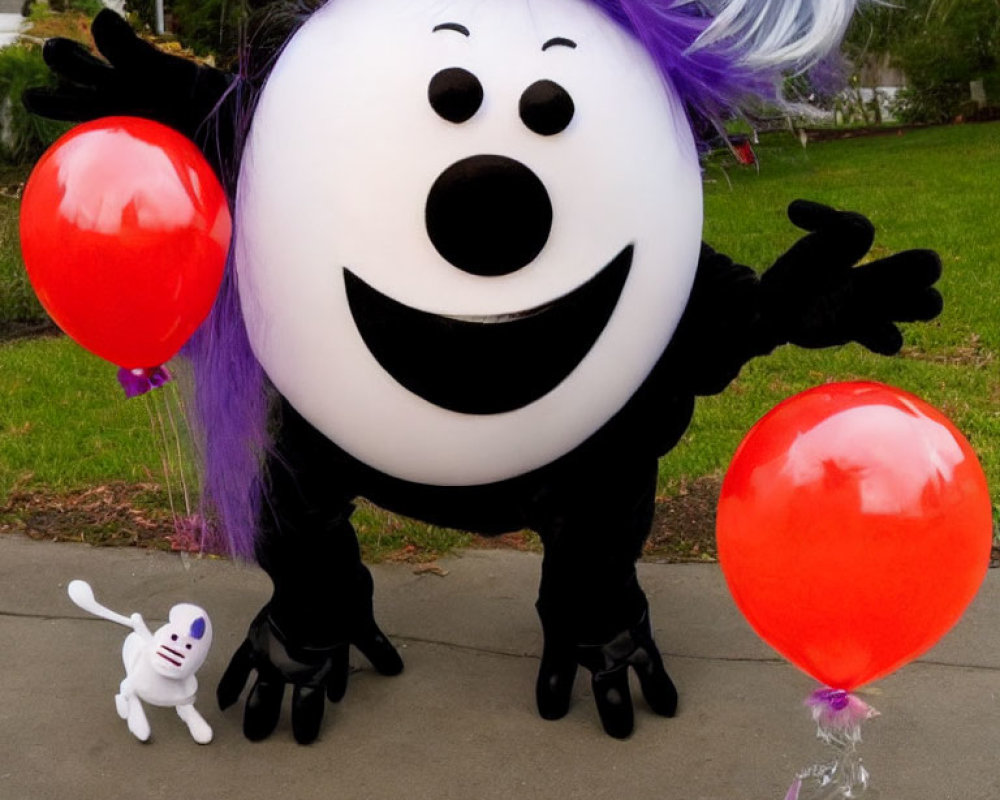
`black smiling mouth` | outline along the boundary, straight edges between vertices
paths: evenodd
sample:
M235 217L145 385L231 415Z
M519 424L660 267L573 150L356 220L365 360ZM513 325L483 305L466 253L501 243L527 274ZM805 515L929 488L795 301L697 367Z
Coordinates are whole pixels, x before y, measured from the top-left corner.
M500 413L522 408L551 391L573 371L591 349L613 313L630 271L635 247L628 245L592 279L556 301L517 314L477 317L443 316L415 309L381 294L345 267L344 278L348 302L359 333L374 358L398 383L427 401L450 411L481 415Z

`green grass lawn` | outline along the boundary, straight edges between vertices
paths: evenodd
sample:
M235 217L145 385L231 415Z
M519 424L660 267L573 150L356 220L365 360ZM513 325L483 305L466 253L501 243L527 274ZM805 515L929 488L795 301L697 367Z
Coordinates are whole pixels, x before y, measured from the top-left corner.
M874 357L856 345L827 351L806 351L788 347L754 363L721 395L701 400L693 423L681 444L661 462L661 491L668 494L697 477L722 473L740 439L760 416L788 395L829 380L874 379L905 388L945 411L971 439L986 468L995 504L1000 506L1000 232L996 225L1000 196L1000 123L906 131L905 135L815 143L804 149L790 135L771 135L758 149L761 171L714 164L706 171L706 239L712 246L757 269L765 268L801 235L785 218L787 203L800 196L869 215L878 229L874 256L914 247L930 247L940 252L945 268L940 287L946 302L944 314L935 323L906 326L904 354L893 358ZM0 342L0 508L15 488L65 491L114 482L162 482L163 445L147 399L125 401L114 379L115 369L65 339L49 337ZM357 525L369 558L408 548L433 554L468 540L463 537L362 508ZM38 313L25 293L16 245L16 201L0 197L0 320Z
M936 322L905 326L906 346L902 357L879 358L855 345L824 351L807 351L789 347L749 365L734 384L720 396L701 400L694 422L681 445L661 461L661 474L666 486L688 476L723 470L738 443L751 424L785 396L828 380L867 379L883 381L915 393L946 412L971 440L986 468L996 506L1000 503L1000 282L1000 233L996 208L1000 207L1000 125L996 123L914 130L895 135L816 143L804 149L787 134L768 138L759 146L760 175L749 169L707 170L705 239L716 248L762 270L799 236L783 212L791 200L801 197L864 213L876 224L875 257L916 246L939 251L945 268L939 287L945 299L945 311Z

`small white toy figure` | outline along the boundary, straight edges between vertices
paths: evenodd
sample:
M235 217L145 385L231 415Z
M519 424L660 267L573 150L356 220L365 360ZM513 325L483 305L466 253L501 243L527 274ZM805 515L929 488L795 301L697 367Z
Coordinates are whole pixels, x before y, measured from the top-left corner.
M207 744L213 739L212 729L195 708L194 703L198 685L195 673L205 661L212 642L212 629L208 614L199 607L185 602L171 607L167 624L152 633L138 612L127 618L97 603L90 585L83 580L73 580L68 587L69 596L77 606L95 615L131 628L133 632L124 641L122 652L126 675L115 698L117 713L127 721L129 730L141 741L148 741L150 729L141 701L158 706L175 707L197 744Z

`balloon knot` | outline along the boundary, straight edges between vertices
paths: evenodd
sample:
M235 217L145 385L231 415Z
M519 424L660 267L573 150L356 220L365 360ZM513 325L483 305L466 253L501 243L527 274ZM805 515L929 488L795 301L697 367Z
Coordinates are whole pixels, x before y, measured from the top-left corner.
M848 706L850 695L846 690L824 688L814 692L806 702L809 705L825 703L829 705L831 709L838 711L842 710Z
M811 710L813 718L820 728L827 731L859 731L861 722L878 715L877 711L855 695L843 689L822 688L815 691L804 702Z
M129 369L121 368L118 372L118 380L125 392L127 399L143 395L162 386L171 380L172 376L166 368L162 366L157 367Z

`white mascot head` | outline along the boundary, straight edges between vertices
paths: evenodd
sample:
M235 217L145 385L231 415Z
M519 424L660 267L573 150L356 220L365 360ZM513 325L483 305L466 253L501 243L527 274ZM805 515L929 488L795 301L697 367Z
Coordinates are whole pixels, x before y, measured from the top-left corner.
M439 486L484 484L520 475L554 461L586 440L624 406L661 356L683 313L697 266L701 235L701 174L689 117L693 85L711 87L713 69L727 68L751 85L757 73L805 62L842 33L854 3L825 0L798 3L737 1L717 4L612 0L332 0L309 16L278 57L256 107L239 174L235 254L241 303L252 348L272 383L308 421L356 459L396 478ZM668 11L677 19L670 30L691 40L671 56L638 15Z

